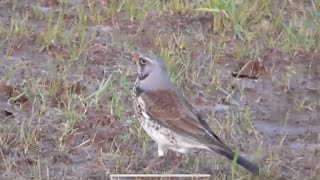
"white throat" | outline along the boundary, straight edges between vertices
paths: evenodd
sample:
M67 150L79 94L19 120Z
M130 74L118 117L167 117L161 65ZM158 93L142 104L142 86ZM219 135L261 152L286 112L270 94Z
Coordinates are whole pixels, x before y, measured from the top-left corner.
M139 88L140 88L145 91L150 91L166 89L170 89L174 88L172 84L169 76L167 72L155 73L157 72L152 72L144 79L140 80L139 84Z

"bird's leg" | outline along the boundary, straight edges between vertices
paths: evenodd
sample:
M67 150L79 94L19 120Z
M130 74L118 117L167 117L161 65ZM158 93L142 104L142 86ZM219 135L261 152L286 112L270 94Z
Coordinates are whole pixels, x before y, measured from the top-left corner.
M152 167L159 164L163 163L165 161L164 157L167 153L168 149L158 144L158 153L157 157L150 161L149 165L145 168L145 170L149 170Z
M172 172L170 173L175 173L176 169L177 170L181 163L182 159L182 155L180 153L176 153L175 163L175 167L174 165L173 167L170 171Z
M163 157L167 155L168 149L164 147L163 146L158 144L158 157Z

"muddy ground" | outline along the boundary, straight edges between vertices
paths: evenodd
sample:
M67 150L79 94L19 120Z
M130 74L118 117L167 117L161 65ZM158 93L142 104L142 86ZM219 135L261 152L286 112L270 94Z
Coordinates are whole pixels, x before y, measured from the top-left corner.
M131 101L131 89L136 76L135 68L130 61L127 54L132 51L151 51L165 59L174 82L207 120L214 131L228 144L233 148L238 148L241 154L262 167L262 179L320 179L320 59L319 44L320 34L317 30L320 25L319 16L311 16L313 8L319 12L320 2L308 1L275 1L267 6L271 9L264 14L256 8L264 5L250 1L236 1L236 7L253 7L245 12L253 13L247 21L250 26L247 31L235 33L231 20L222 15L200 12L193 9L205 6L205 1L196 1L185 4L178 1L157 1L159 6L147 1L83 1L79 0L71 1L48 0L34 1L0 1L1 42L0 73L0 179L109 179L108 174L119 173L210 173L212 179L250 179L251 174L241 168L236 168L232 172L230 162L214 153L204 152L183 157L177 166L175 153L170 153L165 162L147 171L143 170L156 155L156 145L141 129L134 116ZM310 27L297 27L296 31L301 33L296 40L286 27L277 25L280 15L284 24L306 19L312 22ZM301 29L308 29L308 35L304 35ZM280 12L277 7L283 7Z

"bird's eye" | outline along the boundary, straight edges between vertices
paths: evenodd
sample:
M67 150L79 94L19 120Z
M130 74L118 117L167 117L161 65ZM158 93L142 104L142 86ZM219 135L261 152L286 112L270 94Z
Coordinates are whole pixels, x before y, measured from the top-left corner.
M141 65L145 65L147 62L147 60L143 58L140 58L139 60Z

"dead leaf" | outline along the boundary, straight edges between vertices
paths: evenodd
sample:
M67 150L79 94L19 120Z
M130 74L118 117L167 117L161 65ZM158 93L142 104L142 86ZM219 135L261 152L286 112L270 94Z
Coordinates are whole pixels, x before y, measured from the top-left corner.
M135 61L139 60L140 56L141 55L137 52L132 52L130 53L132 61L137 62Z
M241 78L245 78L258 79L259 76L266 71L265 68L265 67L261 59L259 57L258 60L255 60L247 62L244 66L243 63L239 63L238 70L231 73L233 77Z
M8 117L13 116L14 113L10 111L6 110L3 110L3 114Z
M88 49L87 54L88 54L87 58L88 62L99 65L109 65L114 63L115 61L116 53L110 48L102 44L95 44Z
M86 87L81 85L80 81L77 82L77 83L73 85L69 88L71 91L71 92L79 95L80 94L85 90L86 90Z
M26 112L31 113L33 109L33 103L29 100L21 104L21 109Z
M22 94L18 92L19 95L17 97L14 101L14 103L22 104L27 102L28 100L29 102L29 98L24 94Z
M34 166L38 164L36 163L39 162L35 159L28 158L26 159L25 160L26 164L30 166Z
M54 155L52 159L52 164L56 164L56 163L60 164L61 163L66 164L70 164L72 163L72 159L70 159L67 155L63 155L57 154L59 155Z
M9 98L12 97L13 93L15 88L13 86L7 85L0 85L0 96L5 96Z
M10 117L15 117L13 116L17 113L14 107L10 104L5 102L1 102L0 105L0 120L3 119Z
M40 2L41 6L46 7L57 6L61 3L60 0L41 0Z
M210 102L206 99L202 97L197 97L193 99L193 104L197 106L206 106L210 105Z
M71 135L69 140L70 144L81 144L83 140L83 135L85 134L89 138L91 143L99 149L100 149L100 147L103 152L108 152L113 145L112 141L117 137L122 134L123 127L119 121L118 121L113 117L112 117L110 113L100 110L89 109L86 113L86 119L85 121L81 121L75 125L76 132Z

